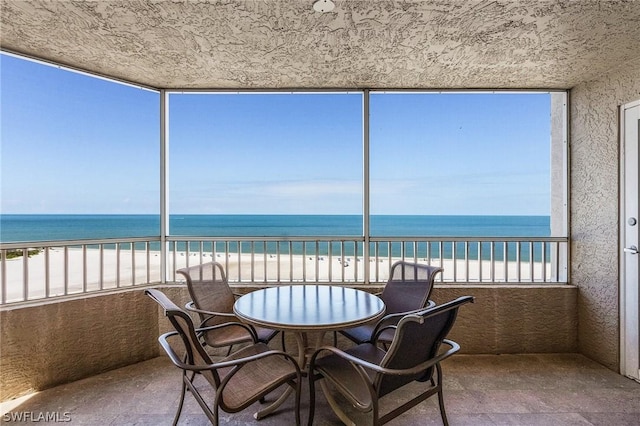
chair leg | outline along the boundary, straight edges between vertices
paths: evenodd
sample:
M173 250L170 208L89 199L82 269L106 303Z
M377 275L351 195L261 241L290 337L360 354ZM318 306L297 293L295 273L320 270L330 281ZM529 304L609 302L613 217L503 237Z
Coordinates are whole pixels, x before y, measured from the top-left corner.
M285 332L283 331L281 331L281 341L282 351L285 352L286 352L285 336Z
M175 415L173 423L173 426L176 426L178 422L182 410L186 392L186 384L185 380L189 380L187 377L186 372L183 372L182 379L182 386L180 399L176 414Z
M312 370L309 373L309 409L308 426L312 426L313 421L314 417L315 405L315 382Z
M226 355L224 356L228 357L231 353L233 345L230 345Z
M380 420L379 413L379 407L377 397L373 399L372 414L372 425L375 426L379 426L383 424Z
M444 426L448 426L448 420L446 414L444 400L442 382L442 372L441 367L438 362L436 365L437 370L438 382L438 399L441 417L443 422ZM433 383L433 378L432 381Z
M446 414L443 396L442 389L438 392L438 398L440 410L441 417L444 425L448 426L448 420Z
M219 409L218 402L216 399L216 401L213 414L214 414L214 422L212 422L213 426L218 426L219 424Z
M295 400L295 408L296 426L301 426L300 409L301 392L302 382L302 376L299 376L295 384L295 395L296 393Z
M192 373L191 371L191 377L190 375L189 380L192 384L196 375L196 373L194 370Z

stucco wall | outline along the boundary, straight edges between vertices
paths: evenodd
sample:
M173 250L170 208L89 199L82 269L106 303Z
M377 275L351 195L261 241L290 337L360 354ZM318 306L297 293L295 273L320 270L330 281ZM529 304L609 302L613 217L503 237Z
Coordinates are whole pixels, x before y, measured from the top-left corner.
M37 390L43 389L158 356L160 352L157 344L158 330L158 310L139 289L62 301L37 304L32 306L11 308L0 311L1 342L0 347L0 402Z
M0 311L2 342L0 346L0 401L92 375L97 373L161 355L157 336L171 328L158 306L145 296L143 288L117 293L41 304ZM475 286L437 286L432 295L436 302L441 303L463 295L475 295L476 303L463 306L450 337L461 344L463 353L478 353L575 352L577 348L576 287L568 285L508 286L503 284ZM184 285L168 285L159 287L180 307L188 300L188 293ZM236 288L239 293L251 291L250 287ZM294 348L294 342L289 338L288 348ZM370 291L381 290L368 287Z
M640 99L640 58L618 67L608 74L574 87L571 91L571 117L570 121L571 139L570 153L571 205L571 282L579 287L578 312L579 329L578 336L579 352L617 371L619 367L619 309L618 254L619 150L618 109L621 104Z
M501 284L494 285L462 286L451 285L435 287L431 299L438 303L443 303L461 296L470 295L475 297L475 303L463 306L460 311L454 327L448 336L460 344L462 353L487 354L518 353L566 353L577 352L577 322L576 307L578 292L574 286L566 285L532 285L512 286Z
M463 285L437 284L429 298L439 304L449 301L461 296L471 295L475 298L474 303L465 305L460 311L454 327L449 336L461 345L461 352L475 354L530 353L568 353L577 352L577 303L578 291L576 287L571 285L509 285L503 284ZM381 291L370 286L351 286L370 292ZM235 292L243 294L259 287L245 287Z

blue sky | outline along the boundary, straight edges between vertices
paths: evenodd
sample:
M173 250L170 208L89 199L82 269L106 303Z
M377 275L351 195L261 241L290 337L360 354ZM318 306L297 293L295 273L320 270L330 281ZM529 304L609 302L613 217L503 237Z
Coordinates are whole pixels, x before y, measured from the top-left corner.
M171 94L169 116L170 212L185 214L360 214L362 210L362 93L320 93L308 94ZM3 55L0 59L1 154L0 210L4 213L159 213L159 94ZM371 212L375 214L549 214L549 94L423 94L373 92L371 98L370 164L371 176Z

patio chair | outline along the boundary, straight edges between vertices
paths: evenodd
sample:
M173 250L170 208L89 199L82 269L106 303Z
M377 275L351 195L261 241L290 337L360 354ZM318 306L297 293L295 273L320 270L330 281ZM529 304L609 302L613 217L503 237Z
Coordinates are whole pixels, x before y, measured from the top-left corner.
M211 262L177 270L177 273L185 277L188 290L192 300L184 306L187 310L198 314L200 321L199 328L222 324L241 324L240 320L233 314L233 306L236 298L229 285L222 265L216 262ZM231 352L233 345L256 341L268 343L279 331L258 327L244 325L211 329L200 336L203 343L214 348L228 347L227 357ZM283 335L282 344L283 351L285 348Z
M454 324L459 307L474 300L472 296L464 296L447 303L404 316L396 325L387 326L396 331L388 351L378 347L376 340L384 329L380 329L370 342L363 343L344 351L331 346L326 346L319 349L311 356L309 367L310 401L309 426L313 422L315 403L315 382L321 380L322 389L332 409L345 424L354 424L339 406L328 387L327 382L359 411L364 413L372 412L373 425L384 424L435 394L438 396L441 417L444 424L448 424L442 391L442 370L440 362L457 352L461 348L458 344L445 338ZM425 390L410 400L380 416L379 409L379 399L413 381L429 382ZM440 347L443 343L450 348L441 352Z
M177 425L182 409L187 388L190 391L212 424L218 425L220 409L228 413L235 413L243 410L257 401L263 402L266 395L285 384L291 386L295 392L295 410L296 424L300 425L300 408L301 372L294 358L285 352L271 349L264 343L256 342L235 352L230 356L214 363L198 338L199 330L195 328L190 315L172 302L160 290L148 289L144 292L159 304L176 330L159 336L159 342L173 363L182 370L182 385L180 401L173 423ZM212 405L206 403L203 396L193 382L198 375L203 376L215 392ZM227 324L218 324L205 329L214 330L232 326Z
M391 267L390 276L385 287L379 296L384 302L386 307L386 315L376 323L364 325L339 331L341 334L358 344L370 341L375 329L395 324L404 316L409 313L421 310L428 306L433 306L434 302L429 302L429 297L431 293L436 275L444 270L439 267L401 261L397 261ZM386 329L378 339L381 344L389 344L393 338L393 329Z

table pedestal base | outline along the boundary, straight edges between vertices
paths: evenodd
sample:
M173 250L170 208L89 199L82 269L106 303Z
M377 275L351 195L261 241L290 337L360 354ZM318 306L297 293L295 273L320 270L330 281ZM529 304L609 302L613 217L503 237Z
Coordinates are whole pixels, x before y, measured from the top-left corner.
M298 364L303 372L303 376L306 377L307 361L307 357L311 356L316 349L321 345L325 334L323 331L319 331L312 345L309 345L308 332L293 332L298 349ZM291 394L294 390L289 386L281 396L268 406L254 413L254 419L259 420L271 414L281 406Z

